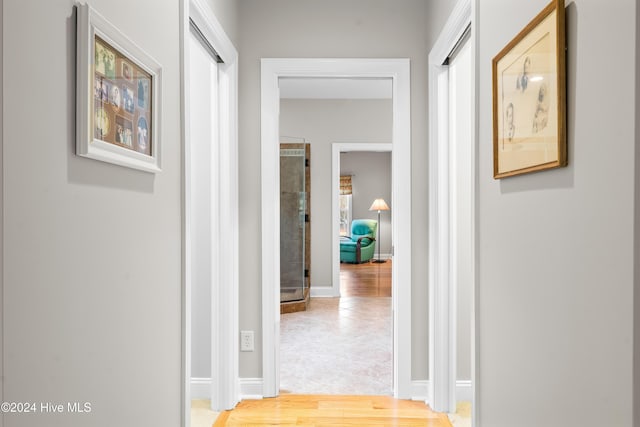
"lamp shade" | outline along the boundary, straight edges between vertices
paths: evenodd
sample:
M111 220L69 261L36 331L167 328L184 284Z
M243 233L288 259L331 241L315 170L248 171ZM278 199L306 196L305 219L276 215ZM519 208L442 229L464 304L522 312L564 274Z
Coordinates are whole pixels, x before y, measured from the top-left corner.
M376 211L389 210L389 208L384 199L380 198L379 199L375 199L370 208L368 209L371 211Z

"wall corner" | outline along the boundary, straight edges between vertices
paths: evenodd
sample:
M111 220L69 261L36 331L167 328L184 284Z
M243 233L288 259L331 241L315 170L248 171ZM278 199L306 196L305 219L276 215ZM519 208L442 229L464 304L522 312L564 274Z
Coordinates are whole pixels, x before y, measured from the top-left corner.
M638 115L640 111L640 28L638 27L640 22L640 9L636 2L635 31L635 119L635 137L634 181L635 185L634 192L634 213L633 217L634 237L633 257L634 261L633 288L633 362L632 370L633 374L632 383L632 423L633 427L640 427L640 255L640 151L640 119Z

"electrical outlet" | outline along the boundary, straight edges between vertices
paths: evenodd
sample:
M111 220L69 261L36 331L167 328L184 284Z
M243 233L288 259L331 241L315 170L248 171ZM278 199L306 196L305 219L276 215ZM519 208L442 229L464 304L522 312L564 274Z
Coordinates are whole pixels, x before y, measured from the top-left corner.
M241 331L240 334L240 350L242 351L249 352L254 351L254 331Z

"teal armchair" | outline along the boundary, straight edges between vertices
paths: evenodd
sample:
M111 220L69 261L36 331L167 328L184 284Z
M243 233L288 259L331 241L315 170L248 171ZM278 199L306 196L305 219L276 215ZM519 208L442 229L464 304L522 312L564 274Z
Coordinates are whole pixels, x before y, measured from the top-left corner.
M350 263L362 263L367 262L373 258L375 251L375 239L378 224L376 220L364 219L352 220L351 229L351 236L341 238L340 245L340 261Z

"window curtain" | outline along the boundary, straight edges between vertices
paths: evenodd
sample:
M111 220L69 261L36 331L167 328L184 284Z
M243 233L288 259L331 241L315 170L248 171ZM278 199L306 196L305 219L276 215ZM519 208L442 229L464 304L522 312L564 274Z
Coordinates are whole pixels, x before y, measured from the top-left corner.
M350 175L346 175L344 176L340 176L340 195L351 195L352 193L352 176Z

